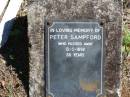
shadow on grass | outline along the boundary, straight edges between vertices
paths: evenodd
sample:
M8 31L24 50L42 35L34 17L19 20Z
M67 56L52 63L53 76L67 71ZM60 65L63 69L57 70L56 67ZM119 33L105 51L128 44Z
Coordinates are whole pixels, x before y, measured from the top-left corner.
M28 41L27 28L27 16L23 16L25 17L16 18L14 22L13 28L9 36L7 43L1 48L0 52L6 61L7 62L7 66L11 66L10 65L14 68L15 68L15 72L17 73L19 78L22 82L26 92L28 96L29 97L29 49L28 51L29 45Z

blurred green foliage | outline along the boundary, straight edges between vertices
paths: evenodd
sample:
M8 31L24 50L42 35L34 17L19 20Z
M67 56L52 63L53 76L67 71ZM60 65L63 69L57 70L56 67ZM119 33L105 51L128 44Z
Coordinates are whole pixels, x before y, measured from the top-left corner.
M123 45L126 46L130 46L130 30L129 30L127 25L125 25L123 31L124 32L123 35Z
M129 30L128 25L124 25L123 30L123 42L122 40L123 46L123 52L127 52L129 55L130 49L130 28Z

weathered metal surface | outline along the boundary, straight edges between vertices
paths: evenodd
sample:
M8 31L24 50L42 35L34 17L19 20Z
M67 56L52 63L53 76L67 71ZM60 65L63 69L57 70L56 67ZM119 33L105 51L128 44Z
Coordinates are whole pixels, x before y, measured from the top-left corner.
M98 22L74 22L54 21L51 27L47 28L45 40L46 42L45 47L47 47L45 56L46 60L46 74L47 78L46 82L47 96L50 95L53 97L97 97L97 96L102 94L103 90L103 41L104 43L103 36L103 30L100 26Z

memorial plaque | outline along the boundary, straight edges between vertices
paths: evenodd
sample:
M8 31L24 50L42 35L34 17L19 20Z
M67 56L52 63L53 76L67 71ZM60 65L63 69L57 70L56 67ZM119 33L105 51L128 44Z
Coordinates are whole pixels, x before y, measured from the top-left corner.
M103 29L99 24L98 22L68 22L54 21L51 26L46 28L47 30L45 34L46 36L45 40L46 40L46 69L46 97L97 97L102 94L103 88L103 37Z

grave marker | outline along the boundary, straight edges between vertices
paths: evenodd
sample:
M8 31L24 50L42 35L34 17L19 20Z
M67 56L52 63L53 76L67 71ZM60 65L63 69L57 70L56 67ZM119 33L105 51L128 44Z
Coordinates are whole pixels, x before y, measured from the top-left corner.
M49 27L45 37L46 45L47 49L45 50L47 51L45 56L46 60L46 71L47 81L46 79L47 86L47 97L48 97L48 95L51 95L51 97L96 97L102 94L103 92L103 55L104 51L103 48L104 37L103 33L103 29L99 24L98 22L65 22L61 21L61 22L54 21L51 27Z
M29 0L28 17L28 31L30 42L30 86L30 97L44 97L56 95L56 97L62 95L67 97L71 97L81 95L78 97L87 97L83 91L88 91L92 90L85 87L90 87L95 90L95 84L86 84L86 78L89 76L83 77L85 76L83 72L87 72L86 68L81 68L87 65L84 64L87 61L83 59L89 59L87 55L83 52L89 53L92 51L87 47L93 43L85 43L87 46L85 49L81 42L81 41L85 41L78 37L81 30L76 29L78 36L73 37L78 42L73 44L71 39L71 43L67 43L70 41L70 37L67 36L74 32L69 28L77 28L73 26L76 26L80 28L84 27L83 25L74 23L71 27L69 23L64 23L59 25L52 20L60 20L72 22L77 20L85 22L91 20L95 20L94 22L98 21L99 27L103 27L103 40L104 45L103 47L104 51L103 76L103 93L102 97L119 97L120 76L121 42L121 36L122 28L121 30L122 20L122 4L121 0L34 0ZM46 95L50 92L46 90L47 82L49 81L45 81L47 73L46 68L49 65L44 61L46 61L48 49L50 50L50 72L51 76L48 78L52 79L50 83L50 91L52 95ZM59 27L63 28L63 24L68 29L57 29L58 36L54 31L55 34L52 33L55 29L50 29L51 31L50 35L52 35L49 41L51 45L47 50L47 37L46 35L48 31L46 26L46 22L49 26L53 24L52 28L59 28ZM64 84L61 84L62 80L67 80L69 83L65 83L69 89L68 91L65 87L63 91ZM101 51L102 46L96 47L98 48L95 52ZM71 47L82 47L77 51ZM74 67L78 68L79 65L79 72L71 73L77 71ZM96 43L101 45L101 39ZM92 53L91 53L89 62L91 63ZM94 46L89 46L92 50L94 50ZM79 63L83 63L84 65L80 67ZM61 61L55 56L60 56ZM82 32L83 36L87 32ZM100 39L100 37L95 37L95 39ZM55 46L59 41L59 46ZM52 67L52 62L54 62L54 67ZM65 90L67 93L64 95L63 94ZM69 44L69 48L65 47ZM66 65L71 63L72 61L72 65ZM75 74L72 78L71 74ZM74 93L70 93L73 89ZM76 95L74 91L78 91ZM56 84L57 79L61 79L57 82ZM57 72L53 70L56 68ZM81 82L79 78L83 79ZM99 61L99 67L101 66ZM73 52L76 53L74 56ZM100 86L101 83L97 84ZM60 33L62 31L63 35ZM71 34L73 36L76 34ZM87 35L83 37L88 37ZM67 56L69 58L66 58L66 54ZM98 60L102 57L97 57L99 58ZM72 71L70 69L68 68L72 68ZM82 72L80 70L84 69ZM66 74L68 70L68 75ZM90 74L90 79L92 76ZM97 78L98 82L100 80ZM73 81L76 80L74 84ZM82 77L79 74L81 73ZM60 77L63 75L63 78ZM60 86L56 87L55 85ZM62 43L60 42L62 39ZM96 66L94 62L94 66ZM82 88L78 87L82 86ZM93 97L94 95L90 95ZM57 52L60 51L61 53ZM67 61L65 60L70 59ZM100 77L101 75L97 76ZM87 48L88 52L86 50ZM58 73L58 75L55 74ZM99 69L101 68L96 68ZM72 88L75 87L77 88ZM56 92L59 91L61 92Z

